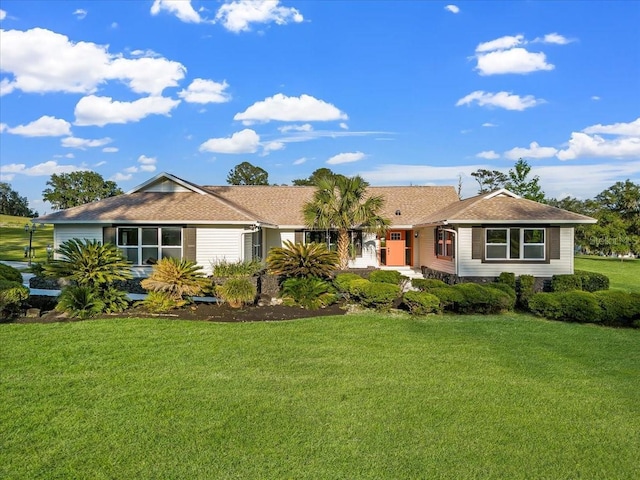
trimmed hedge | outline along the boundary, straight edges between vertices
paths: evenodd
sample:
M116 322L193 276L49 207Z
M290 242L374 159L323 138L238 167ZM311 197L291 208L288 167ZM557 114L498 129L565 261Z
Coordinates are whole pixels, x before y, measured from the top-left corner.
M511 272L502 272L499 276L497 280L497 283L501 284L505 284L512 288L515 292L516 286L516 281L515 274Z
M598 291L593 293L594 297L601 307L601 323L611 326L615 326L630 327L634 326L634 321L640 321L640 294L617 291L610 291Z
M427 292L421 291L407 291L403 297L403 302L408 308L411 314L418 315L424 315L432 313L438 313L441 311L439 298L436 296Z
M354 273L340 273L333 278L333 283L337 290L342 293L349 293L350 286L353 281L360 280L364 279L361 276Z
M578 291L582 290L582 281L581 277L574 274L564 274L562 275L553 275L551 282L551 288L552 292L561 292Z
M381 310L387 310L391 308L396 300L400 298L401 294L401 290L400 286L387 283L374 282L364 279L351 281L349 291L350 295L365 307Z
M24 301L28 299L30 291L27 287L23 286L21 282L17 282L0 278L0 313L7 317L15 316L19 311Z
M594 272L585 271L579 270L575 270L575 275L580 277L583 291L594 292L599 291L608 290L610 285L609 279L606 275Z
M22 275L18 270L6 264L0 263L0 279L4 279L9 281L16 282L22 284L23 280Z
M448 285L444 282L440 280L434 279L415 278L411 280L411 285L421 291L428 291L433 288L447 287Z
M431 288L428 292L439 298L442 309L464 314L471 313L485 313L483 314L496 313L513 309L515 301L515 293L507 286L496 287L497 284L487 285L481 285L473 283L464 283L451 286Z
M520 308L527 310L529 309L529 302L531 298L535 295L535 277L531 275L520 275L518 279L517 286L517 300L516 305Z
M395 285L400 285L408 279L399 272L394 270L374 270L368 277L369 281L376 283L385 283Z

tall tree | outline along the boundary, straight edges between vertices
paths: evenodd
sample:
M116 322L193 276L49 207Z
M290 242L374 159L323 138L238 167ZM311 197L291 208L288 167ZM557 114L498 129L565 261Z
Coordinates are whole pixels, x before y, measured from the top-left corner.
M521 157L515 164L513 169L509 170L507 183L505 183L505 187L512 192L524 198L540 202L544 201L545 195L539 184L539 177L536 175L530 178L529 177L531 166L524 160Z
M619 213L622 218L626 220L640 220L640 184L635 184L628 179L624 182L617 182L613 185L596 196L596 200L600 203L602 207L610 211Z
M384 232L390 224L389 219L382 217L380 213L384 203L383 197L378 195L367 195L367 189L369 185L361 176L347 177L341 176L325 176L318 180L312 200L306 203L303 208L305 223L309 228L326 230L333 229L338 231L337 248L341 269L346 269L348 265L350 240L349 229L361 229L366 232Z
M27 217L35 217L39 215L28 207L28 201L26 197L22 197L15 191L11 188L10 184L4 182L0 182L0 214Z
M70 173L53 174L46 184L50 187L43 191L43 199L50 202L53 208L57 210L70 208L114 196L122 194L123 192L114 181L105 181L101 175L96 172L90 171L78 171Z
M478 170L470 174L475 178L479 185L478 194L493 191L504 187L509 177L503 173L497 170L478 169Z
M343 176L344 175L334 173L333 171L328 168L319 168L314 171L308 178L302 179L294 179L291 183L295 186L313 186L317 184L318 180L322 178L327 177Z
M261 168L253 165L248 162L242 162L234 167L229 173L227 177L227 183L231 185L269 185L268 180L268 172Z

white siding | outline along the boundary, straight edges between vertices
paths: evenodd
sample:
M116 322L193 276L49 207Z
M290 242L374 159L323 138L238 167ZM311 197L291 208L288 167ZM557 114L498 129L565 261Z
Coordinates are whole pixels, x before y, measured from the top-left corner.
M146 187L141 191L148 192L192 192L187 188L180 185L171 180L164 179L161 181L153 184Z
M418 255L418 259L413 268L418 268L424 266L428 267L432 269L452 274L455 274L455 261L436 257L434 249L435 240L433 227L428 227L419 230L419 236L417 240Z
M246 232L243 228L231 227L221 227L205 228L201 227L197 229L196 238L196 263L201 266L206 274L211 274L211 263L222 260L229 262L244 261L244 235Z
M557 274L568 274L573 273L574 239L574 228L562 227L560 231L560 259L556 260L551 259L549 264L523 263L512 264L502 263L482 263L480 259L471 259L472 237L472 228L458 228L459 264L459 276L497 276L502 272L512 272L517 275L525 274L540 277L550 277Z
M377 254L378 254L377 249L378 244L376 241L376 235L371 233L363 233L363 237L362 256L349 261L349 268L358 268L377 267L379 266Z
M58 249L62 243L74 238L82 240L96 240L103 243L103 225L82 225L55 225L54 230L54 249ZM55 253L54 258L60 258L60 255L56 254Z

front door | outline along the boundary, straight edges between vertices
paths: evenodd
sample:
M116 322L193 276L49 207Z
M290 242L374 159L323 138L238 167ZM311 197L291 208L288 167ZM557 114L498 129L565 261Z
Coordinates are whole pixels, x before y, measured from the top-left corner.
M404 266L406 257L406 241L405 236L406 232L402 230L397 231L389 231L386 242L386 266Z

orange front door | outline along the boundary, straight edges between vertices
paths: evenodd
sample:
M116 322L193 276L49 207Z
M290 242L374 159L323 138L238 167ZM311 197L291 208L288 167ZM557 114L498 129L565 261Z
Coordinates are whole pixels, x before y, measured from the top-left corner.
M405 266L405 240L387 240L386 243L387 252L386 259L386 266Z

